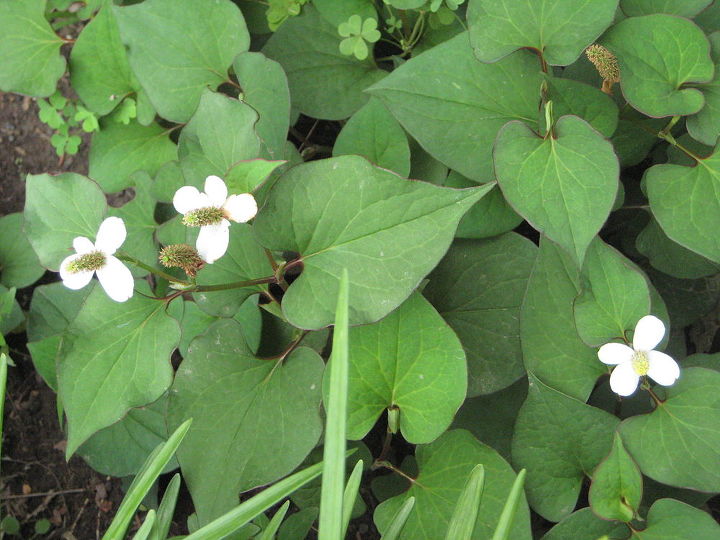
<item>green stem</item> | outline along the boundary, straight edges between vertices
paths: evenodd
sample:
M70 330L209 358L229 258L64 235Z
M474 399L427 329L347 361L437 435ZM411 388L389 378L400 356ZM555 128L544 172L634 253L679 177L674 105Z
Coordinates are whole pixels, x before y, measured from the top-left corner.
M684 153L693 159L699 162L703 159L676 141L674 137L670 133L666 133L664 129L657 133L658 137L666 141L672 145L676 147Z
M116 253L117 258L123 261L128 262L137 266L170 282L179 283L183 285L192 285L190 283L152 267L125 253L118 252L120 253Z
M214 285L198 286L189 288L184 292L205 292L227 290L252 286L257 285L277 282L276 276L270 276L251 280Z

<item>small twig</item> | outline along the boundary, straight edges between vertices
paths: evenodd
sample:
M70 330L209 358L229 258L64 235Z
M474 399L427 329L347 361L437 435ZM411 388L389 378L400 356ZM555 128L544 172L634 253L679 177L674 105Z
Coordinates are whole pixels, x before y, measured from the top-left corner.
M28 498L50 496L54 497L54 496L74 493L78 493L87 492L87 488L77 488L75 489L71 489L58 491L54 491L39 493L22 494L12 495L0 496L0 500L4 500L23 499Z

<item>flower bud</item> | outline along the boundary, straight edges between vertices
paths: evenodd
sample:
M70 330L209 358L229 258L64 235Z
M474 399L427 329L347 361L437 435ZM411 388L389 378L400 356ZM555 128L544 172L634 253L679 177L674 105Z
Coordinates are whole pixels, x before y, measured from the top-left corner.
M175 267L182 268L189 277L195 277L198 271L203 267L205 263L199 255L196 249L186 244L175 244L164 247L159 254L159 260L162 265L166 267Z
M585 52L587 57L596 68L603 80L610 84L620 82L620 69L615 55L602 45L594 44L587 48Z

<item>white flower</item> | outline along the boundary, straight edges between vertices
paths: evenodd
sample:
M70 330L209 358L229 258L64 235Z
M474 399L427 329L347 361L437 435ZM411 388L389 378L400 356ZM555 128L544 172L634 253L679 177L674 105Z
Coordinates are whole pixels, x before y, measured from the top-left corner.
M651 314L640 319L637 323L633 337L633 347L618 343L609 343L602 346L597 353L599 358L604 364L617 366L613 371L610 378L611 389L616 393L622 396L628 396L635 392L641 376L647 375L659 384L665 386L670 386L677 380L680 374L679 367L673 358L666 354L659 351L653 350L661 341L665 333L665 328L663 322Z
M110 298L118 302L123 302L129 299L133 294L134 281L130 270L118 259L113 255L126 239L126 230L123 220L117 217L108 217L100 225L94 245L87 237L77 237L72 241L76 254L65 257L60 266L60 275L65 286L76 290L84 287L90 282L95 272L101 284Z
M224 255L228 247L230 220L240 223L247 222L255 216L258 210L256 202L252 194L248 193L228 196L227 188L223 180L216 176L207 176L205 183L205 193L192 186L184 186L177 190L173 199L173 203L177 211L184 215L183 224L190 226L200 226L200 231L196 243L196 248L201 257L208 263L212 263Z

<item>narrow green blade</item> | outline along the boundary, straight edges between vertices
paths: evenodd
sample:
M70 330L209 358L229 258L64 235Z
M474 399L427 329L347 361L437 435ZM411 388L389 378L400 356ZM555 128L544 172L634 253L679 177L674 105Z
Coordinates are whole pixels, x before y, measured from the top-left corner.
M157 516L148 540L166 540L172 520L176 504L180 486L180 474L176 473L168 484L165 491L157 512Z
M343 500L342 528L341 529L342 534L341 538L345 537L352 512L358 493L363 471L363 461L359 460L356 464L346 485Z
M446 540L469 540L472 536L478 513L484 485L484 478L485 474L483 465L479 464L472 469L464 488L457 502L446 533Z
M390 525L385 534L381 538L381 540L396 540L405 524L414 506L415 501L415 497L410 497L405 502L398 510L394 516Z
M346 426L347 408L348 366L348 273L344 268L341 278L336 311L332 352L329 363L330 374L329 397L326 406L327 414L324 450L324 461L319 522L319 540L335 540L342 537L341 530L343 519L343 496L345 471Z
M516 510L523 491L526 470L522 469L518 475L512 487L509 495L504 507L492 540L508 540L511 527Z
M148 511L148 512L142 525L133 537L133 540L147 540L156 521L156 511L152 509Z
M7 376L7 355L4 353L0 353L0 451L1 453L2 436L4 405L6 388Z
M189 429L192 419L188 419L176 429L166 442L159 444L148 458L145 464L132 483L107 531L102 540L115 540L123 538L132 517L143 499L174 454Z
M286 514L290 504L290 501L286 501L277 511L272 518L263 532L259 539L260 540L274 540L276 534Z

